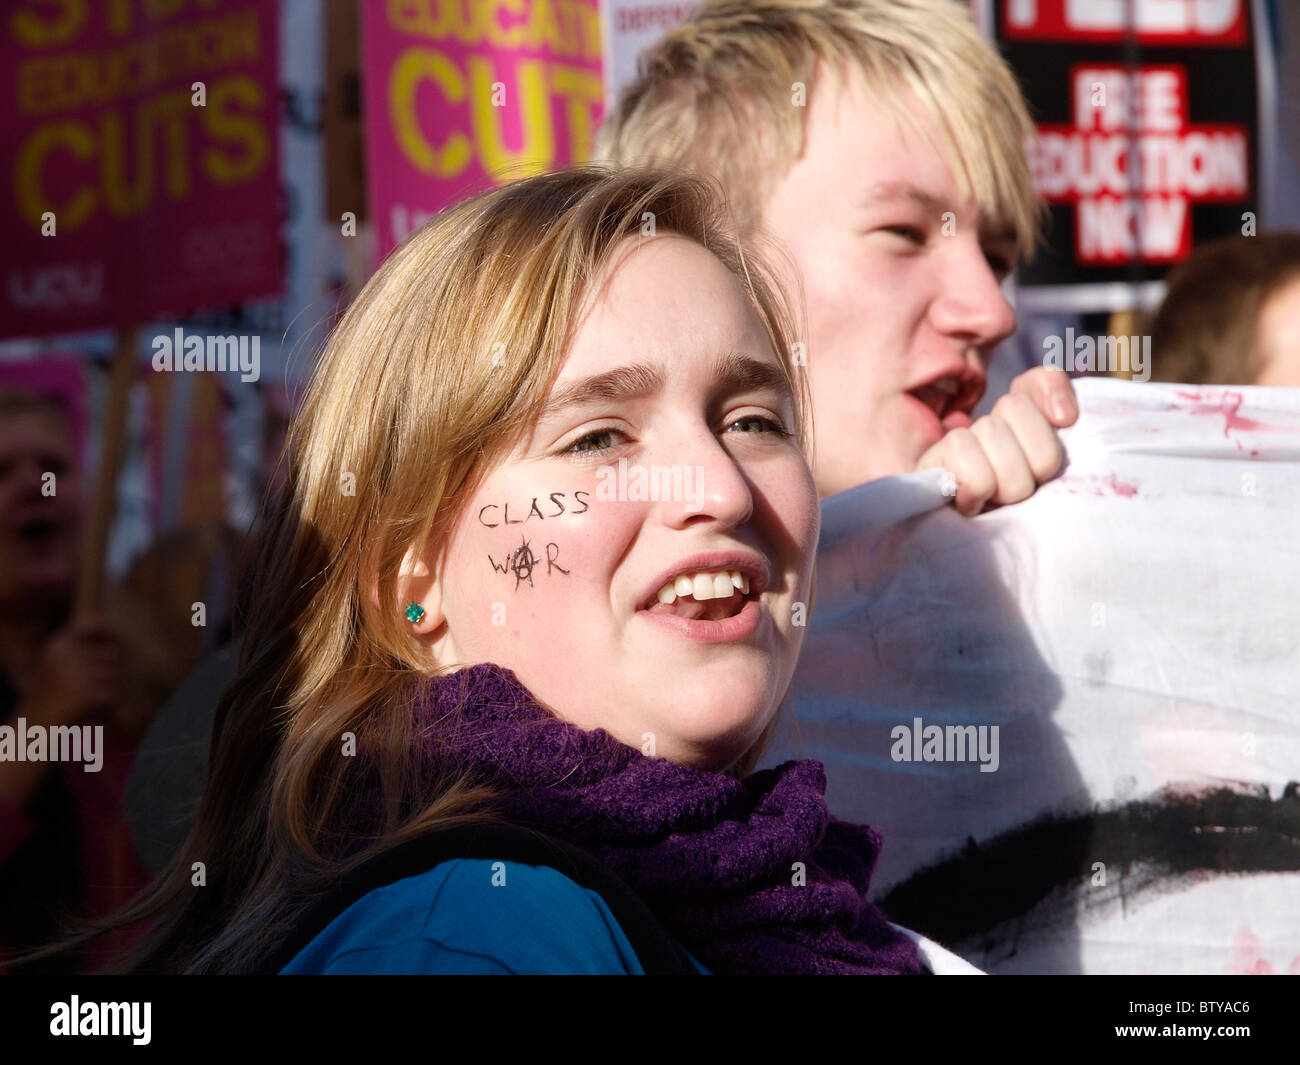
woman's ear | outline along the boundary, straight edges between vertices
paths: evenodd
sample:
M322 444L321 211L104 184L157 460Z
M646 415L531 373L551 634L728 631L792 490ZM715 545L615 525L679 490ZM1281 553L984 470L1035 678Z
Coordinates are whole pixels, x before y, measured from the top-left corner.
M411 547L404 556L396 578L396 603L381 603L377 580L370 582L369 593L372 603L380 610L395 610L400 616L400 623L419 646L432 667L460 661L460 652L454 641L445 613L445 588L442 575L443 552L431 554L427 543L419 547Z
M399 569L397 584L401 610L412 634L418 637L429 637L441 627L445 620L442 604L442 588L435 569L431 569L424 550L412 547L407 552Z
M406 553L399 568L396 584L398 602L385 604L380 601L379 583L377 578L371 580L368 587L369 598L378 611L397 610L413 635L428 635L437 629L445 619L443 618L440 586L425 557L423 548L411 547ZM410 619L418 616L418 621Z

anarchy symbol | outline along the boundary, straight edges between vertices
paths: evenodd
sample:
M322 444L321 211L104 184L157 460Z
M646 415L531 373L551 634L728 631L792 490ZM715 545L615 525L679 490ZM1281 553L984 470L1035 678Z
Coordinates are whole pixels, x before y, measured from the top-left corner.
M541 560L533 556L528 542L525 538L520 547L516 548L511 556L509 565L516 578L516 590L522 581L526 581L533 587L532 574L533 569Z

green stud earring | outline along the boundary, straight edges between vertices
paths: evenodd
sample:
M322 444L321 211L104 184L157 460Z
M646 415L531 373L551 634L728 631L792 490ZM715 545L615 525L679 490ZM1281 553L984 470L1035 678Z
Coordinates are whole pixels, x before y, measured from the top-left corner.
M407 620L418 624L425 615L425 611L417 602L412 602L406 607L405 614Z

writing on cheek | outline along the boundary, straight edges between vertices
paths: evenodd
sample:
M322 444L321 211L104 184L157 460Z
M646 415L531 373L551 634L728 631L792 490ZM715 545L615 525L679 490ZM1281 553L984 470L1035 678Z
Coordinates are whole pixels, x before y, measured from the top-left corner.
M547 575L550 575L552 568L559 570L563 574L568 575L569 571L558 565L558 545L554 543L547 543Z
M493 570L502 574L514 574L516 590L523 581L534 587L533 576L534 570L543 560L534 556L530 542L524 537L520 546L516 548L503 560L499 563L489 552L488 557ZM546 557L546 576L551 576L553 571L557 571L567 576L570 571L559 564L559 546L553 542L548 542L545 547Z
M565 492L553 492L541 497L533 497L524 517L517 516L525 510L517 504L513 511L509 502L483 505L478 512L478 521L487 528L495 528L507 525L522 525L533 519L541 520L558 517L566 513L576 515L587 513L589 492L578 490L571 493L571 498Z
M526 540L510 555L509 566L515 577L515 589L525 579L531 588L533 584L532 577L533 569L539 560L532 557L531 548Z

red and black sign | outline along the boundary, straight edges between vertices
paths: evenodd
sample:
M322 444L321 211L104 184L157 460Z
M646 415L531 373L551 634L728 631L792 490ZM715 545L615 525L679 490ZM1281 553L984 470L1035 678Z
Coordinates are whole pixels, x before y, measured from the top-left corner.
M1000 0L995 6L995 31L1001 50L1020 78L1040 135L1029 151L1035 177L1052 211L1048 246L1020 276L1022 286L1159 281L1170 264L1186 257L1195 243L1243 230L1245 212L1257 213L1261 105L1256 79L1255 31L1250 0Z

